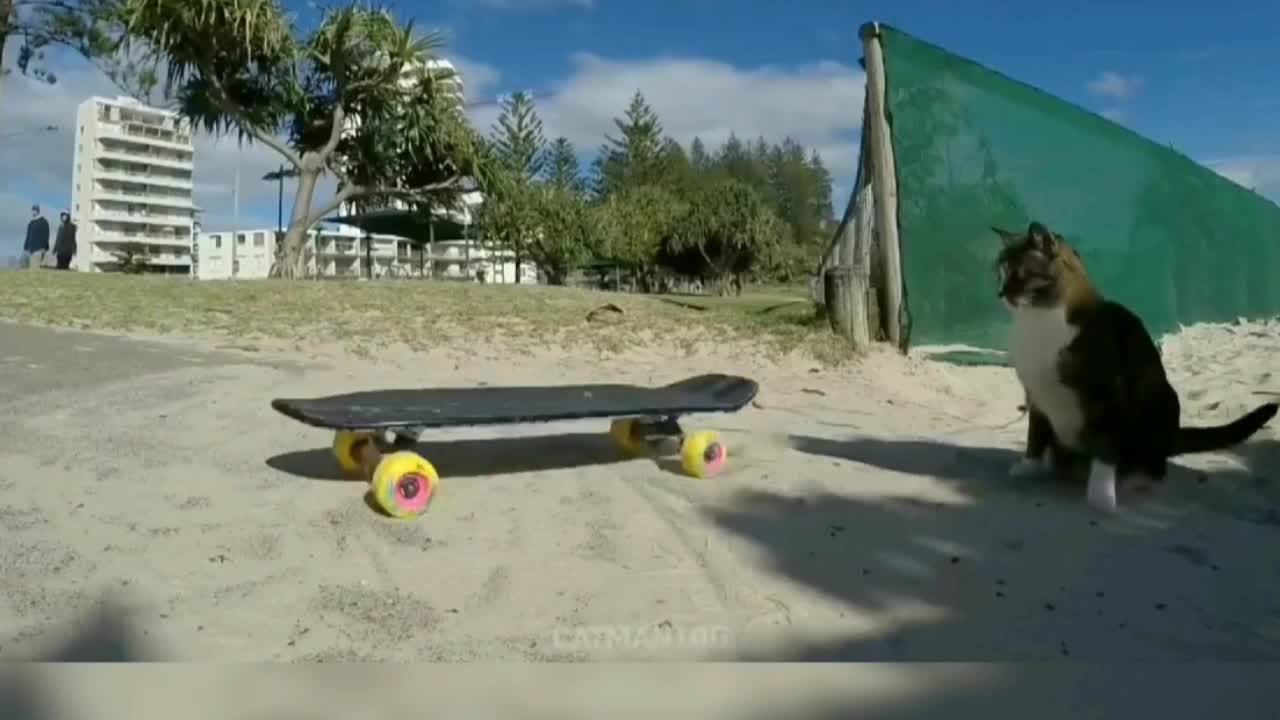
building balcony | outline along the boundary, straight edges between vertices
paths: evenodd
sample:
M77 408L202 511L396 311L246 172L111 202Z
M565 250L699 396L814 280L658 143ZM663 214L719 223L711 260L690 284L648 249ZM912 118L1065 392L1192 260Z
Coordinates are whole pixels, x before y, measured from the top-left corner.
M192 215L173 214L167 213L114 210L95 208L92 211L92 219L99 220L126 223L173 226L187 226L193 223Z
M171 175L154 173L133 169L129 169L117 166L98 165L94 168L95 173L110 179L118 179L124 181L140 182L156 186L161 186L189 190L193 190L193 179L189 177L185 178Z
M174 157L172 152L164 152L139 149L129 149L109 146L103 142L97 154L99 158L119 162L125 162L167 167L176 169L189 170L193 168L194 159L183 159Z
M110 188L103 188L99 186L92 191L92 200L110 201L128 204L148 206L160 206L164 207L194 209L194 203L190 196L158 194L135 191L127 191Z
M172 131L158 130L154 128L148 129L135 123L120 124L100 122L97 127L97 133L100 138L114 139L120 142L127 142L138 146L159 148L171 150L192 150L191 137L187 135L180 135Z
M189 250L192 244L190 237L167 234L151 233L98 231L94 233L89 239L91 243L106 246L116 246L131 243L172 247L181 247Z

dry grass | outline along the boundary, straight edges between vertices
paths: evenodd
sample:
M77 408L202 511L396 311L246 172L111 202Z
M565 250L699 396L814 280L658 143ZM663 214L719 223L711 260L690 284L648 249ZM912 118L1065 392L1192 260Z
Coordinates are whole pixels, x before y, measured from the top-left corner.
M0 318L90 330L214 339L255 347L283 346L298 349L337 342L349 351L366 354L396 342L420 351L443 346L464 347L477 341L499 342L513 350L585 346L610 354L659 342L687 349L724 340L748 340L765 352L808 351L820 359L838 359L843 353L831 352L832 338L801 289L773 288L735 298L633 295L541 286L510 286L414 281L228 281L200 282L175 278L40 271L0 273ZM587 321L587 313L609 302L623 309L623 314L607 313L605 321Z

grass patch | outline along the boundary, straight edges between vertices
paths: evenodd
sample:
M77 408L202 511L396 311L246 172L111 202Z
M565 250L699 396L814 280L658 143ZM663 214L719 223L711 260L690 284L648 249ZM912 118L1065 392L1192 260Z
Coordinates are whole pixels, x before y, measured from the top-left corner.
M659 342L670 343L690 349L725 339L747 340L769 353L809 348L821 351L832 339L803 289L769 288L763 292L746 292L742 297L647 296L542 286L487 285L424 281L197 281L153 276L29 271L0 274L0 318L90 330L229 339L239 343L285 344L296 347L337 342L353 353L371 353L381 346L398 342L418 350L495 341L516 349L588 346L608 353ZM588 322L586 314L609 302L623 309L605 322Z

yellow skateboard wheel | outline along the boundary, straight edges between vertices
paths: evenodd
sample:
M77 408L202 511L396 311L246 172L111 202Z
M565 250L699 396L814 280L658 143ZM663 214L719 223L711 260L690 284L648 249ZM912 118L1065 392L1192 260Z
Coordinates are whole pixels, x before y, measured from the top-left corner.
M399 519L411 519L425 512L439 485L439 477L434 467L415 452L404 450L384 455L374 470L371 483L374 500L380 508L392 517Z
M636 436L636 421L632 419L622 419L613 421L610 428L610 435L622 450L629 455L640 455L644 450L644 442Z
M341 468L345 473L353 475L361 473L362 469L360 458L355 451L360 443L373 440L372 434L347 430L340 430L336 432L333 444L333 452Z
M686 435L681 450L682 465L685 471L695 478L710 478L721 472L727 463L727 448L720 440L718 434L712 431L700 431Z

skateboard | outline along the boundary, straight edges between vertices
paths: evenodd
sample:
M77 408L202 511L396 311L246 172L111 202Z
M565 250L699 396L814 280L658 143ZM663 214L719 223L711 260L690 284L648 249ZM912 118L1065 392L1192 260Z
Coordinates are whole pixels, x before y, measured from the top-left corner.
M411 449L426 430L450 427L532 423L611 417L610 436L626 455L639 455L667 438L679 441L682 468L695 478L715 477L727 465L727 447L714 431L685 432L678 423L681 416L694 413L731 412L741 409L755 397L759 384L748 378L710 373L655 387L620 384L399 389L375 390L308 398L273 398L271 408L304 424L336 431L332 450L343 472L366 480L377 505L392 518L411 519L425 512L438 490L440 479L434 465Z

